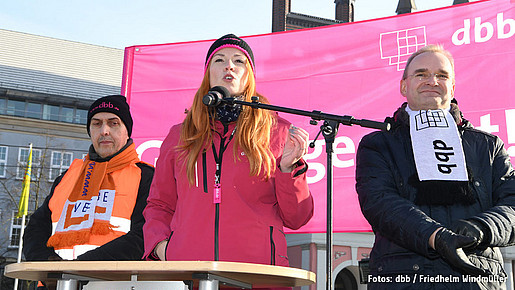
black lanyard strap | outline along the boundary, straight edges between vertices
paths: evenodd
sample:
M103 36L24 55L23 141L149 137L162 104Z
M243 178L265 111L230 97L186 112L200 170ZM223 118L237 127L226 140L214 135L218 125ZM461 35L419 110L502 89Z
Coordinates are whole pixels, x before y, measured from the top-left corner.
M222 161L224 152L233 138L236 130L236 126L229 137L227 142L225 142L226 138L227 137L222 137L220 142L220 146L218 154L217 154L215 145L212 142L212 149L216 164L215 179L215 184L220 184L221 170Z

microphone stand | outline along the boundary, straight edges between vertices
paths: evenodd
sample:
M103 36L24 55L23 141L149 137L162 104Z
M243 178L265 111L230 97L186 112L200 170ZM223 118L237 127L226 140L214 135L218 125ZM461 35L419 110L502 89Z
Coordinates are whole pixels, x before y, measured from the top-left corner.
M319 132L309 146L312 148L316 147L314 143L321 132L324 137L326 143L327 165L327 219L326 242L326 290L332 290L332 268L333 238L333 170L332 162L333 144L338 131L339 124L348 125L348 126L357 125L364 127L386 131L390 130L390 124L388 123L362 119L358 120L351 116L342 116L324 113L320 111L307 111L259 103L259 97L253 96L251 102L242 101L235 98L225 98L221 99L221 103L232 105L237 104L248 106L258 109L263 109L311 117L310 125L317 125L318 121L325 120Z

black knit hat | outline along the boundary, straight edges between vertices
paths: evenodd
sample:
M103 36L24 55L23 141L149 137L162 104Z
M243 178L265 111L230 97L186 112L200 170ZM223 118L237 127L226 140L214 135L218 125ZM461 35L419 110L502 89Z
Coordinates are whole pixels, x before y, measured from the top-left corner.
M209 63L213 55L219 50L226 47L231 47L236 48L242 51L246 56L250 60L252 69L254 70L254 56L252 51L249 45L242 39L233 34L227 34L216 40L210 47L206 56L205 65L205 71L206 71Z
M125 125L128 132L128 136L130 137L132 132L133 122L130 112L130 109L125 97L121 95L111 95L102 97L93 102L88 111L87 122L87 131L90 136L90 125L92 117L96 114L100 112L107 112L112 113L118 116L122 121Z

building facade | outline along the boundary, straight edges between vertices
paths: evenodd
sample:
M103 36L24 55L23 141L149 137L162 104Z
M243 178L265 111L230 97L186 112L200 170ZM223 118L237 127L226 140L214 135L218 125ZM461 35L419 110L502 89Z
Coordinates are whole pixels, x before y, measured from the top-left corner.
M355 0L335 0L335 19L328 19L304 14L293 12L291 10L291 0L273 0L272 7L272 32L286 31L291 30L316 27L349 22L354 22L354 6Z

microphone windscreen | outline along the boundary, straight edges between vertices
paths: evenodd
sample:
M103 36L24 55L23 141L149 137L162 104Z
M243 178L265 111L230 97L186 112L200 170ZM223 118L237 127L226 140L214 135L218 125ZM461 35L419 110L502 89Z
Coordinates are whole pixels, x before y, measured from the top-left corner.
M210 89L210 91L214 91L219 92L222 96L222 98L226 98L230 97L230 93L227 88L226 88L223 86L215 86Z

